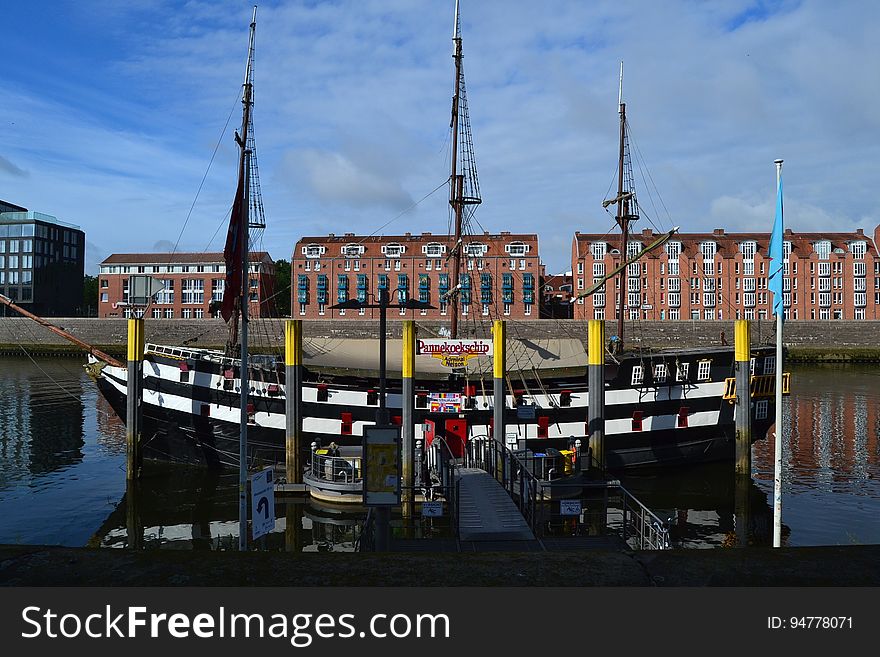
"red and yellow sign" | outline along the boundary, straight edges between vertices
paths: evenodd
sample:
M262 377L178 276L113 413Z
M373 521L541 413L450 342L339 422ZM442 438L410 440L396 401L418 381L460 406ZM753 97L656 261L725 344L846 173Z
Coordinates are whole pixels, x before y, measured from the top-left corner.
M442 365L449 368L460 368L465 367L470 359L488 355L492 348L492 341L480 339L469 340L419 339L416 344L417 355L429 355L441 361Z

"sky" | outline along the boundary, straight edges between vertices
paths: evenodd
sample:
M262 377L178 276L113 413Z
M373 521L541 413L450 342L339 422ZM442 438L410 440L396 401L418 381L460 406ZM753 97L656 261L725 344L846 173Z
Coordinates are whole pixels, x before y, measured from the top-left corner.
M642 217L633 229L700 231L770 231L775 209L776 158L784 158L785 226L800 231L873 229L880 221L877 187L880 149L880 3L869 0L663 0L461 0L464 67L482 201L475 215L478 230L536 233L548 273L568 270L573 232L614 233L613 217L601 205L616 189L619 66L624 61L623 99L626 103ZM0 54L0 198L85 229L87 274L112 252L222 251L238 156L232 133L241 120L240 96L253 3L234 0L187 1L35 0L5 4ZM254 130L267 227L260 244L275 258L289 259L295 242L303 235L448 232L449 123L453 83L452 36L454 0L291 0L260 3L257 12L254 79Z

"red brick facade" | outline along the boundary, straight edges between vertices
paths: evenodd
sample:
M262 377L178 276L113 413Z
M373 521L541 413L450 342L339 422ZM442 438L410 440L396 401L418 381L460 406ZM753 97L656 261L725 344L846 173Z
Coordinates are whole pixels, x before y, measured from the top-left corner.
M291 261L291 316L304 319L378 319L379 310L371 308L342 310L330 308L339 302L355 299L371 303L377 303L379 288L386 287L392 304L412 299L431 303L435 310L391 310L388 317L446 319L450 318L451 306L443 296L457 284L452 281L452 238L425 233L416 235L407 234L398 236L360 236L352 234L302 238L297 242ZM462 245L460 321L478 321L489 318L539 319L539 258L537 235L503 233L465 236Z
M225 285L225 267L223 253L143 253L139 254L113 254L101 263L99 276L98 317L127 317L129 275L145 274L167 282L165 290L156 295L145 314L146 318L168 318L199 319L212 317L212 301L222 302ZM275 285L274 263L267 252L252 253L249 275L249 288L250 292L249 317L273 316L271 299Z
M711 233L676 234L667 243L630 265L626 305L626 318L645 320L767 318L772 317L772 295L768 288L769 251L769 233L726 233L720 228ZM787 230L784 237L785 266L784 291L785 312L788 319L880 319L880 262L876 242L880 229L878 225L873 239L860 230L850 233L797 233ZM572 270L575 297L593 284L594 279L609 273L621 263L620 240L608 235L576 233L572 244ZM619 278L606 282L605 289L574 302L574 317L578 319L616 319ZM648 246L659 237L649 229L630 236L629 249L633 252Z

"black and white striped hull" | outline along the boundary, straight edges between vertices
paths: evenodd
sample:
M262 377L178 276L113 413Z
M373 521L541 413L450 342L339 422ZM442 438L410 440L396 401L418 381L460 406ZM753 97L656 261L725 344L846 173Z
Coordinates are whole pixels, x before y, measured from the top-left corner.
M605 406L606 463L612 469L686 464L734 458L734 406L723 399L724 376L731 364L718 357L711 381L615 388L615 380L606 391ZM229 380L222 365L206 360L180 359L150 354L144 363L144 458L220 467L239 467L240 397L237 378ZM514 434L535 452L547 447L565 448L578 439L587 445L588 392L584 378L553 380L506 397L505 435ZM305 382L303 388L303 446L306 451L311 443L327 444L331 439L343 445L359 445L366 425L374 424L377 406L366 380L341 377L327 383ZM248 400L252 407L248 435L248 457L253 465L284 462L286 393L282 373L270 370L256 373ZM474 386L466 407L452 413L431 412L428 408L415 408L415 440L426 439L425 427L433 428L434 435L450 441L461 435L473 440L491 436L494 401L490 381L485 395L481 385ZM121 417L125 417L126 369L104 366L99 381L100 390ZM462 385L443 381L424 385L423 393L460 391ZM400 415L401 391L390 389L386 399L392 418ZM534 418L522 419L516 407L524 401L535 406ZM753 436L762 438L773 418L755 421ZM623 362L616 376L618 382L629 375ZM186 377L182 376L180 362L188 362ZM570 391L563 401L562 390Z

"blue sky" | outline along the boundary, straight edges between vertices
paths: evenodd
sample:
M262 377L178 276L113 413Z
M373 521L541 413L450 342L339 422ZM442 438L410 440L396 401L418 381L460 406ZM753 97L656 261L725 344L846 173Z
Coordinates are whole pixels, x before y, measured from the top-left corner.
M636 228L768 230L774 214L775 157L785 158L786 225L796 230L874 228L880 221L880 200L875 190L880 149L880 3L805 1L696 1L462 0L465 71L483 202L475 217L487 231L539 232L541 254L550 271L567 270L573 232L607 232L614 221L600 206L612 183L616 161L618 65L625 61L624 97L637 153L648 178L637 172L637 191L646 213ZM251 1L36 1L4 5L0 124L0 198L78 224L87 232L87 271L112 252L167 250L179 240L178 250L222 250L223 229L234 187L236 149L231 132L237 122ZM316 0L262 3L258 7L255 76L255 130L267 224L263 245L276 258L288 258L298 236L347 232L372 233L390 221L384 232L445 232L449 221L445 187L430 195L448 176L448 127L453 80L451 31L454 0ZM217 143L218 152L189 219L188 215Z

